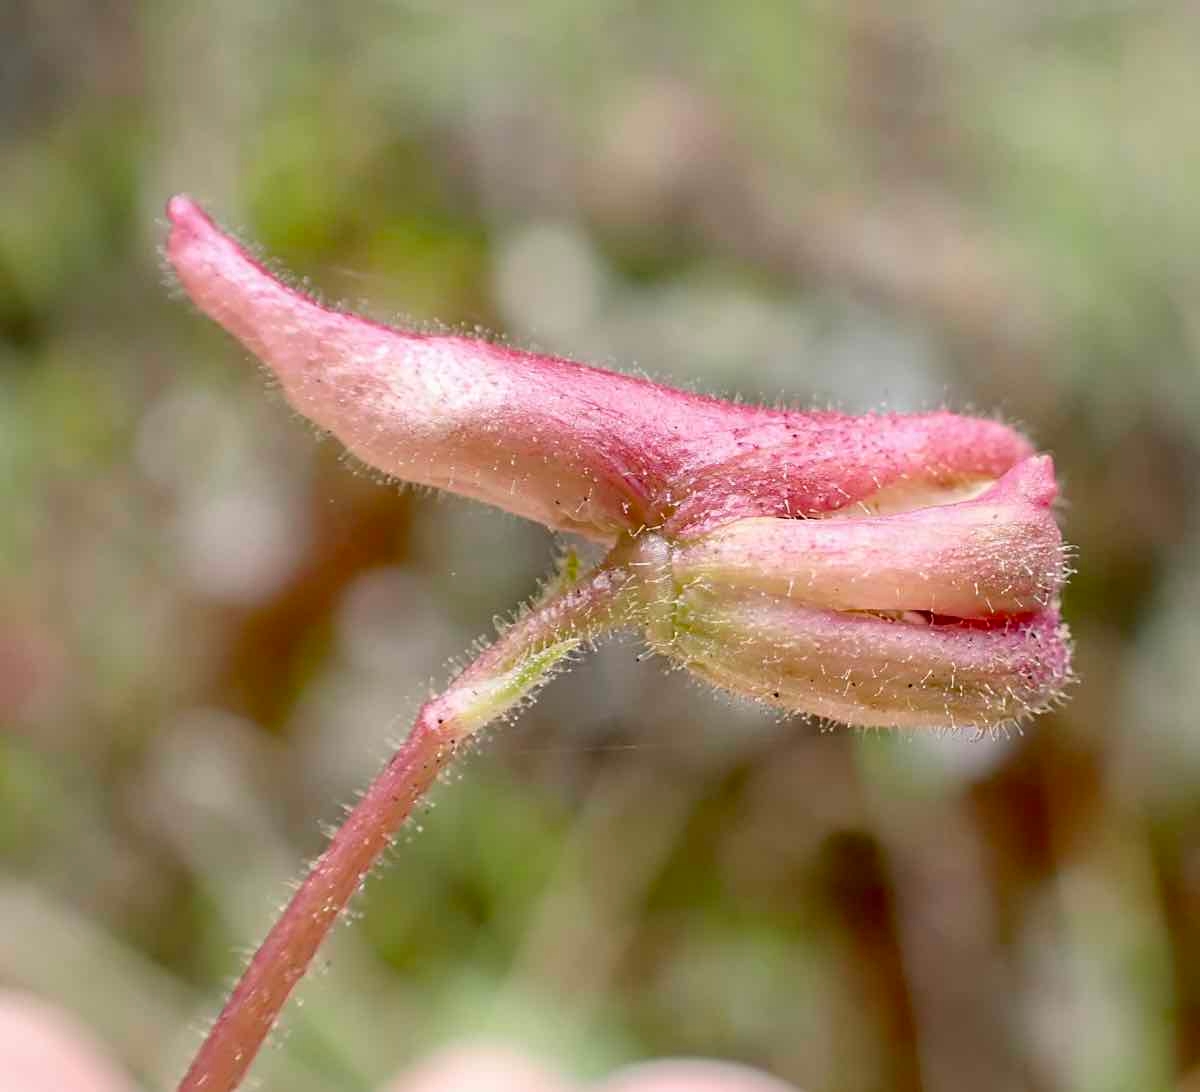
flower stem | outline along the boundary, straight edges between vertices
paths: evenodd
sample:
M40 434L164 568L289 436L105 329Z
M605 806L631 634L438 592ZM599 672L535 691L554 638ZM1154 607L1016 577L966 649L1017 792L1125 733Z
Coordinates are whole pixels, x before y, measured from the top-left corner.
M453 681L445 691L423 705L406 740L373 781L316 863L250 962L180 1084L177 1092L230 1092L239 1085L294 987L301 979L327 933L411 811L470 735L526 698L568 662L571 653L586 642L630 620L632 582L629 570L605 563L571 587L556 592L521 617Z

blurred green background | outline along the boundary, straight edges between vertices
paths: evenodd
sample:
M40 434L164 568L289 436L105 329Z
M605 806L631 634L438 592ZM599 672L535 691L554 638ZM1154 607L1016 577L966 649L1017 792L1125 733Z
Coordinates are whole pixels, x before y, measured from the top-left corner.
M454 657L535 589L557 547L540 528L455 500L393 488L350 466L284 405L240 349L179 298L160 261L165 197L184 189L324 296L387 318L473 329L705 391L805 406L974 409L1020 423L1057 459L1079 571L1065 597L1082 681L1066 708L1005 739L974 741L826 730L730 704L617 642L558 683L442 785L327 950L258 1070L262 1089L366 1091L403 1063L449 1039L487 1035L517 1041L581 1076L654 1054L699 1054L751 1061L811 1092L1200 1089L1200 7L1147 0L691 3L245 0L4 0L0 24L0 980L55 1000L83 1018L146 1089L168 1088L294 878Z

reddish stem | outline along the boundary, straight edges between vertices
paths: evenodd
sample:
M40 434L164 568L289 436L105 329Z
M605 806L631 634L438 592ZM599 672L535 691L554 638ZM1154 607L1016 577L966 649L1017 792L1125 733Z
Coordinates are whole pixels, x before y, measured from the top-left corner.
M452 758L459 744L486 719L527 696L554 670L554 662L541 666L497 695L491 686L541 651L562 640L583 641L629 619L631 578L628 568L603 565L579 584L553 595L514 624L454 680L449 689L423 706L409 736L371 785L335 835L254 956L180 1084L177 1092L232 1092L242 1080L290 994L304 974L325 936L414 806Z
M436 701L425 706L409 736L346 819L253 958L179 1086L179 1092L227 1092L238 1086L288 997L305 972L325 936L395 832L453 755L454 748L430 712Z

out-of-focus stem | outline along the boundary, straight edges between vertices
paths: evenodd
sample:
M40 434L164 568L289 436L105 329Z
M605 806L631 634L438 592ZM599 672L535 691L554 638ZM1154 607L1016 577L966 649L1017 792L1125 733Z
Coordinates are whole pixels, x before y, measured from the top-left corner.
M303 976L325 936L407 816L467 738L482 725L505 713L549 678L581 644L629 620L632 607L630 571L615 565L603 565L573 586L552 595L513 624L439 695L423 705L407 738L355 806L255 954L179 1086L179 1092L229 1092L238 1086L294 987Z

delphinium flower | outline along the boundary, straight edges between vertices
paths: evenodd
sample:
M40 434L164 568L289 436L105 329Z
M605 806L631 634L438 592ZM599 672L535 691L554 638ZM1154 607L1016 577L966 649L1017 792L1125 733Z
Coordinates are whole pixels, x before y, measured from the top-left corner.
M1052 463L1017 432L997 421L949 413L844 415L749 406L670 389L653 382L467 337L404 331L322 306L271 275L188 198L170 200L167 255L190 299L270 367L290 403L368 465L396 478L472 497L605 546L604 558L587 572L572 564L439 695L422 705L407 739L361 798L257 952L183 1081L180 1092L223 1092L237 1085L325 935L417 801L475 731L519 706L580 650L615 628L638 627L655 653L733 693L771 706L855 725L984 731L1019 722L1053 704L1069 677L1069 646L1057 603L1065 573L1063 544L1051 508L1057 490Z

